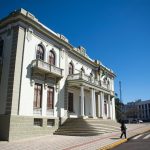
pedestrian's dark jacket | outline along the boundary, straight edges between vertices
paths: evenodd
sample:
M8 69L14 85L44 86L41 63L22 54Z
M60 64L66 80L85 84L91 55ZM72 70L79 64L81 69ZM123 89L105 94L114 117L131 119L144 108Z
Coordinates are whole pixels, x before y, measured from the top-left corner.
M121 125L121 131L124 132L125 132L127 128L126 127L124 123L122 124Z

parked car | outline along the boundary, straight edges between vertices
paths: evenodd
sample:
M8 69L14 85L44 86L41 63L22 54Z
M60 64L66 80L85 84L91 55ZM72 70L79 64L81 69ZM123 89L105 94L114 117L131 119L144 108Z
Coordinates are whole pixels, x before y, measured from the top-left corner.
M139 123L143 123L143 120L138 120Z
M134 119L130 122L133 123L138 123L138 120L136 119Z

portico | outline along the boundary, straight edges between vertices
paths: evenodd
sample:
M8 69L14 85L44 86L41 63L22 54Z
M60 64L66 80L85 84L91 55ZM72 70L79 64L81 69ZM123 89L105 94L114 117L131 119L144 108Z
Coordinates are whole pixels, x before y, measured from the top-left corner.
M68 78L68 93L73 93L74 97L73 95L72 103L73 111L71 112L69 111L68 113L70 118L73 117L91 118L95 118L112 119L112 120L114 119L113 116L115 115L113 109L114 109L113 100L113 96L114 98L113 92L109 92L111 91L107 89L104 89L101 85L95 84L95 83L94 79L91 83L91 80L88 80L88 82L82 73L82 77L81 78L77 78L77 75L69 75ZM68 105L70 104L69 102L70 100L68 96L68 98Z

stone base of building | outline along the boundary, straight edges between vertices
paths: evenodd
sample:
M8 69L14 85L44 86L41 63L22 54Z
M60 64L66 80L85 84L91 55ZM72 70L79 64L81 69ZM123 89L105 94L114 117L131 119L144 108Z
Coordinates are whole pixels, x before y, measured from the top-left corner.
M59 119L57 118L42 117L38 116L34 117L25 116L5 115L0 115L0 139L3 140L11 141L15 140L28 138L33 137L41 136L44 135L53 134L54 131L58 128L59 124Z

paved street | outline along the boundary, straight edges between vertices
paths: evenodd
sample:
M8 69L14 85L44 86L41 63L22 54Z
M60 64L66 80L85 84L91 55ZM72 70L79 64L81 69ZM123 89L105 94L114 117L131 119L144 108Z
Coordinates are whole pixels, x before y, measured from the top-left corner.
M117 147L111 150L149 150L150 148L150 132L145 132L147 133L140 134L136 136L135 136L129 140L129 141L125 143L120 145Z
M70 136L50 135L36 138L32 138L27 140L23 140L11 142L5 142L1 141L0 144L0 150L96 150L101 148L107 145L112 144L115 142L120 141L120 132L114 132L112 133L102 134L98 136ZM127 136L129 137L135 135L144 131L150 130L150 124L127 124Z

